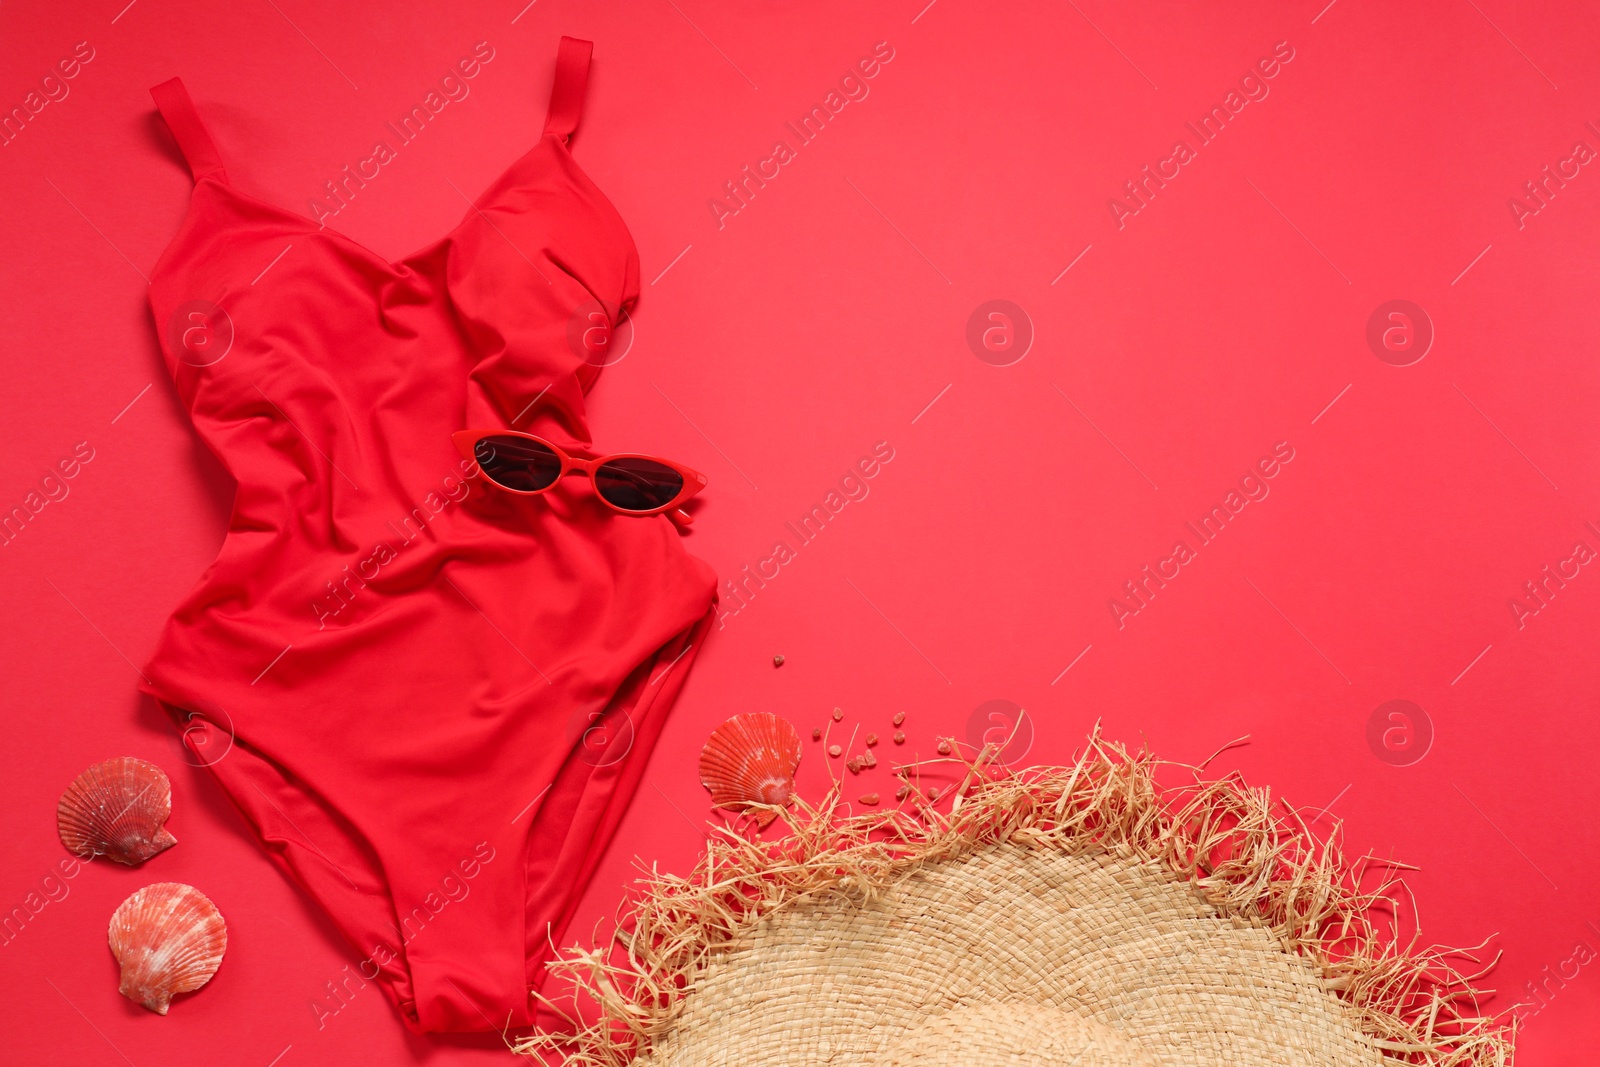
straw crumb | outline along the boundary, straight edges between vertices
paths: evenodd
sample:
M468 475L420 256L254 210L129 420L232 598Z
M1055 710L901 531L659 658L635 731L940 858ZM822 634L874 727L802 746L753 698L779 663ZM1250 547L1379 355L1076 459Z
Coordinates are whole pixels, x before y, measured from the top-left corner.
M534 993L569 1023L570 1032L540 1032L513 1043L514 1052L575 1067L626 1067L670 1032L709 964L771 914L835 894L857 902L877 899L926 866L962 859L1000 842L1075 855L1093 851L1159 867L1184 880L1232 924L1267 929L1288 952L1305 958L1388 1062L1439 1067L1510 1067L1513 1027L1483 1013L1481 980L1499 958L1482 959L1488 943L1457 950L1397 939L1395 909L1410 892L1392 872L1404 867L1369 856L1350 862L1343 856L1340 827L1320 839L1297 811L1233 774L1207 781L1199 768L1167 763L1102 739L1097 726L1074 765L1009 771L989 762L987 748L969 766L958 809L944 815L929 805L845 815L838 781L815 807L802 800L778 814L790 832L774 842L721 827L689 876L647 870L621 924L634 934L605 951L575 946L547 967L564 974L591 1003L583 1022ZM1156 784L1180 773L1192 780L1175 788Z

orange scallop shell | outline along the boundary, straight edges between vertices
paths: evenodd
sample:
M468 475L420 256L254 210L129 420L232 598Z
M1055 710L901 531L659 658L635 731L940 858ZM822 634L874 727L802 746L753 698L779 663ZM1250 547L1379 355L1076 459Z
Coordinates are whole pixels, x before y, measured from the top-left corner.
M111 917L108 933L110 949L121 965L120 994L164 1016L174 995L199 989L209 981L219 967L227 946L226 925L219 911L207 897L189 885L168 882L149 885L130 895Z
M711 793L713 806L741 810L752 804L787 806L791 800L795 772L801 759L802 749L800 738L792 724L777 715L757 712L734 716L717 727L708 740L700 756L699 771L702 783ZM771 809L756 812L754 818L764 828L777 816Z
M89 859L101 855L134 867L175 844L177 839L163 827L171 811L171 785L167 776L157 765L132 757L110 759L89 767L70 784L58 802L58 834L67 850Z

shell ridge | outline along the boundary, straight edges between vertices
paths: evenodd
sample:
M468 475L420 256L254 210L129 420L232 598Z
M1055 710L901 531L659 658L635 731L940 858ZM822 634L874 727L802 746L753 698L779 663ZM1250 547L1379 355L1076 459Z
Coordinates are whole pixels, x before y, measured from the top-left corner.
M119 993L164 1016L174 995L199 989L216 973L227 947L226 924L217 908L201 891L185 884L168 882L149 885L130 895L113 914L108 927L108 945L121 966Z
M57 803L58 833L64 846L75 855L91 859L101 856L134 867L176 844L176 838L164 826L171 813L171 782L157 765L134 757L119 757L97 763L84 771L68 786Z
M753 712L734 716L718 726L707 741L700 757L699 770L702 785L710 791L714 806L741 811L752 804L789 804L793 788L793 777L803 754L799 736L792 724L781 717L768 712ZM758 825L766 826L776 815L766 810L756 815Z

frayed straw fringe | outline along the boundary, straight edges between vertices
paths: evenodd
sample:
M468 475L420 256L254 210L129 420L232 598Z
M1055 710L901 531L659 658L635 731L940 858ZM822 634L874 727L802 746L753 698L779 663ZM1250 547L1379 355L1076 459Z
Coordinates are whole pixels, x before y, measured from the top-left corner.
M1102 739L1097 725L1074 766L1008 771L994 762L994 745L972 758L939 761L964 774L948 815L935 810L913 787L908 800L916 809L846 815L837 782L817 808L797 800L795 812L777 809L792 833L772 842L721 828L688 878L648 871L617 932L622 949L575 949L548 966L567 975L599 1009L593 1022L571 1021L571 1033L538 1033L514 1043L513 1051L578 1067L624 1067L670 1032L707 965L770 914L835 893L865 903L928 865L961 859L999 842L1072 853L1096 850L1135 860L1155 861L1182 877L1223 914L1266 925L1290 951L1308 959L1347 1007L1353 1021L1392 1062L1445 1067L1510 1067L1514 1029L1481 1013L1479 982L1499 958L1484 964L1473 950L1399 943L1394 892L1406 892L1403 882L1389 874L1371 891L1361 887L1368 870L1407 868L1368 857L1349 864L1342 855L1339 827L1320 840L1299 812L1233 776L1206 781L1202 768L1170 763ZM1191 775L1194 783L1168 789L1156 784L1158 772L1175 770ZM1478 966L1471 974L1456 969L1462 959ZM916 766L899 771L915 781Z

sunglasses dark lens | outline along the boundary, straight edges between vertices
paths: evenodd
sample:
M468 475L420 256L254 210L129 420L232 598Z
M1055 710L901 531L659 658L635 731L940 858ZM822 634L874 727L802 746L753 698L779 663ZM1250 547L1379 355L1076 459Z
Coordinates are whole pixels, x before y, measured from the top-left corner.
M560 474L562 465L559 456L548 447L538 442L509 435L494 435L479 439L474 446L474 455L482 471L497 484L516 491L533 492L549 488Z
M651 460L635 458L621 458L608 461L595 470L594 478L598 493L611 505L623 511L644 512L663 507L676 498L683 488L683 477L673 468Z

